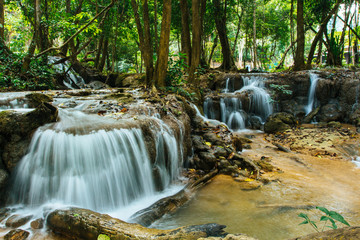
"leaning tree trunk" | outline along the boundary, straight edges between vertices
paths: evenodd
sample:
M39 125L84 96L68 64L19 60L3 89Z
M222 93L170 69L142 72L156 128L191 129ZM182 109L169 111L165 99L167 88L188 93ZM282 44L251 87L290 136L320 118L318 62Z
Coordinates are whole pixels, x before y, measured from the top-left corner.
M226 9L222 9L220 5L220 0L213 0L213 2L215 10L215 17L214 15L216 27L220 41L222 49L223 62L221 66L219 67L225 70L230 70L236 67L235 66L227 35L226 24L226 20L225 15Z
M292 68L296 71L305 69L305 61L304 57L305 43L304 19L303 14L304 14L303 10L304 4L304 0L297 0L297 45L296 50L294 68Z
M156 66L155 76L156 82L157 87L165 87L166 83L165 82L167 70L168 63L169 47L169 43L171 26L171 0L164 0L163 5L163 11L161 27L160 40L158 51L158 56Z

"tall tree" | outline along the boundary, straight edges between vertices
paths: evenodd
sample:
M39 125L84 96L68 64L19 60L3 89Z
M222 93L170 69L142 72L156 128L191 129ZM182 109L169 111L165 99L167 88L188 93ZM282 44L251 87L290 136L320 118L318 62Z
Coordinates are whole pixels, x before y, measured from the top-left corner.
M4 7L4 0L0 0L0 37L2 40L6 39L4 37L4 26L5 22Z
M253 59L254 65L253 63L254 68L257 68L257 45L256 40L257 42L256 33L256 10L257 6L256 4L256 0L253 0L253 31Z
M201 49L202 29L201 12L201 8L202 4L206 4L206 0L193 0L192 3L192 44L191 59L191 63L189 71L189 82L193 84L196 84L195 80L195 74L196 68L198 68L200 63L201 53Z
M220 1L221 0L213 0L214 8L214 15L216 27L220 41L222 49L222 53L223 59L222 65L219 67L225 70L229 70L235 68L235 64L233 59L232 52L230 48L229 42L227 34L226 19L226 8L221 6Z
M186 56L186 61L187 66L190 66L191 56L191 41L189 23L189 9L187 0L180 0L181 18L181 52L185 54Z
M142 25L140 17L138 8L138 4L136 0L131 0L131 3L134 13L139 39L139 47L143 58L146 71L146 85L149 87L153 85L153 76L154 72L153 59L153 51L151 38L150 27L150 21L149 14L148 1L144 0L142 5L143 17L144 26Z
M305 48L305 40L304 19L304 0L297 0L297 44L295 57L294 66L293 70L301 70L305 69L305 60L304 56Z
M170 32L171 18L171 0L164 0L163 5L163 13L161 26L160 41L158 51L158 56L157 58L155 74L156 84L159 87L165 87L165 82L167 70L168 63L169 47Z

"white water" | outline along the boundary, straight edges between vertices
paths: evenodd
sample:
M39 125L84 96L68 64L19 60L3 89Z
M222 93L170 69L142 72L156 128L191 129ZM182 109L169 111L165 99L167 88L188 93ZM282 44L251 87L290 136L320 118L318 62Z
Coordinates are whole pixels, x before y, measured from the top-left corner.
M359 169L360 167L360 157L358 156L356 157L354 157L352 161Z
M273 107L271 103L271 99L270 95L266 92L265 87L265 78L264 78L260 76L252 76L248 77L243 77L244 86L239 90L234 93L239 92L239 93L243 92L248 91L252 92L250 100L250 108L249 112L257 116L261 117L262 121L265 122L266 118L270 115L271 115L273 111Z
M135 212L150 205L154 202L167 195L179 190L182 186L173 184L179 177L182 154L179 150L182 146L177 141L171 130L158 118L153 127L153 131L156 135L156 160L153 165L148 154L143 134L140 128L118 129L110 128L111 124L118 126L117 121L97 116L92 116L76 111L60 110L60 122L44 126L38 129L33 136L28 152L23 158L15 170L9 204L19 204L32 214L41 215L38 211L59 206L77 206L101 212L111 213L124 220ZM155 180L153 172L154 168L158 168L159 178ZM162 192L157 191L157 185L161 185Z
M317 74L313 73L310 73L310 85L308 97L308 103L306 107L305 105L305 114L308 115L313 109L315 100L315 96L317 83L319 78Z
M60 60L62 58L56 57L49 57L49 63L54 65L53 66L56 72L57 71L59 73L65 73L66 77L63 83L64 83L64 85L70 89L83 88L85 87L85 82L83 78L73 70L68 61L58 64L54 64L56 62Z
M233 91L234 87L233 79L229 79L231 78L226 79L225 89L223 89L223 93L227 93L226 97L220 99L220 115L219 120L225 123L233 130L238 131L246 128L247 116L249 115L258 116L261 120L261 122L265 122L266 118L273 112L273 107L271 103L271 99L270 95L266 92L265 87L264 78L260 76L252 75L249 77L243 76L243 86L240 90ZM216 117L213 101L211 98L206 98L204 104L204 113L207 118L215 119ZM250 96L250 102L249 111L247 114L243 109L241 99L236 95L239 93L243 93L248 91Z

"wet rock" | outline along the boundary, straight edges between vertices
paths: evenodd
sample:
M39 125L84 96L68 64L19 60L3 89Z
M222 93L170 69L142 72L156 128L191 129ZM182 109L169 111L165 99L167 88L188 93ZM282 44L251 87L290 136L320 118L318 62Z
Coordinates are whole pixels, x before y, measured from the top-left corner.
M215 224L206 224L202 225L185 227L171 230L164 230L150 229L137 224L127 223L118 219L110 217L109 215L97 213L89 210L77 208L71 208L66 210L57 210L49 214L47 220L47 225L50 229L67 237L72 238L88 240L97 239L98 234L104 234L108 236L112 239L133 239L142 240L149 239L172 240L178 239L193 240L203 237L216 236L216 237L226 235L222 229L226 226Z
M330 230L322 232L310 234L302 237L293 238L292 240L327 240L342 239L355 240L359 240L360 238L360 228L359 226L356 226L352 227L348 227L332 230Z
M10 209L6 208L1 208L0 211L0 222L1 222L5 219L10 215Z
M30 93L32 94L28 94L25 96L26 98L29 102L29 107L31 107L31 108L39 106L40 104L45 102L48 103L53 101L53 98L50 96L45 94L39 93Z
M321 109L317 116L318 116L319 121L323 122L338 121L342 121L343 119L343 113L341 108L338 102L336 101L334 101L330 103L325 105L326 106L321 107Z
M220 146L215 146L213 150L215 157L227 157L228 155L228 154L227 150Z
M1 147L3 148L2 154L2 158L5 168L11 172L25 153L28 146L30 142L33 132L39 127L47 123L54 122L56 121L58 113L57 108L48 103L43 102L34 110L25 114L18 113L10 111L4 111L0 113L0 135L4 140Z
M17 228L26 224L32 217L33 216L26 216L14 215L10 217L9 217L6 222L5 225L8 227Z
M42 229L44 225L44 219L40 218L38 219L37 219L31 222L30 225L32 229Z
M0 169L0 189L4 188L6 186L8 178L9 178L9 175L6 170L2 169Z
M197 135L193 136L192 137L192 142L194 150L194 152L208 151L210 150L210 147L204 143L204 140L199 136L195 136Z
M281 113L276 113L269 116L265 123L264 128L265 133L273 133L282 132L286 130L296 126L296 121L295 117L291 114L283 112L279 112Z
M26 231L19 229L14 229L16 230L12 230L9 232L4 236L4 240L23 240L27 239L30 233Z
M260 130L262 126L262 123L260 118L256 116L251 116L249 119L250 124L250 128L256 130Z
M219 137L216 133L208 132L209 133L205 133L203 136L206 141L210 142L214 145L218 145L222 146L224 143L220 136Z
M99 89L105 89L110 87L106 84L100 81L92 81L88 84L86 85L92 89L98 90Z
M208 152L200 152L198 155L201 162L200 169L207 171L213 169L215 167L217 160L217 158L212 153Z

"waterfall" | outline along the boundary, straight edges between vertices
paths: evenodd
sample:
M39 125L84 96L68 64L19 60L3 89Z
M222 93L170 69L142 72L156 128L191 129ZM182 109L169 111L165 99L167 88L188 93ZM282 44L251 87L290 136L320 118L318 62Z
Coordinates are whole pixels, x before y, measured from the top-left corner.
M66 205L74 205L98 211L107 211L124 207L139 199L152 197L156 192L157 183L166 188L178 177L180 164L177 140L169 129L159 125L154 127L154 132L158 131L156 138L156 163L151 163L142 131L136 127L116 129L118 128L111 128L111 124L117 126L115 120L97 116L90 116L81 112L60 110L60 122L43 126L36 131L32 139L28 152L23 158L15 170L13 186L9 202L24 204L31 207L36 207L51 202L60 203ZM154 167L159 169L159 178L154 178Z
M270 95L266 92L265 87L264 78L260 76L252 76L248 77L243 77L243 81L244 85L240 90L234 91L239 93L249 91L252 93L250 99L250 106L249 113L253 114L262 118L260 119L264 122L269 115L273 113L273 108L271 103L271 99Z
M64 78L63 84L70 89L74 89L83 88L85 87L85 82L83 78L76 72L74 70L71 66L67 60L63 63L55 64L53 64L62 59L58 57L49 56L49 63L54 65L53 66L56 72L61 73L66 73L65 76L65 80Z
M226 79L225 89L223 89L224 96L219 100L220 112L219 120L228 125L232 130L238 130L246 128L247 116L249 114L260 118L261 122L265 122L266 118L273 112L273 108L270 95L266 92L265 88L264 77L253 75L249 77L243 76L243 86L241 89L234 91L234 82L229 78ZM204 113L206 118L216 119L216 117L213 99L209 97L204 100ZM241 99L239 98L238 93L244 93L246 92L250 93L249 111L247 114L243 109Z
M315 96L317 83L319 78L317 74L311 73L310 74L310 85L308 97L308 103L306 107L305 105L305 114L308 115L313 109L315 100Z
M244 129L245 127L245 117L243 112L242 107L241 101L237 98L222 98L220 101L221 114L221 118L222 122L226 123L231 129L236 130Z

